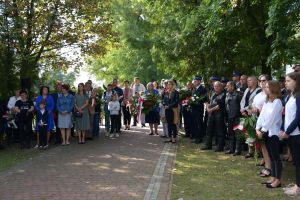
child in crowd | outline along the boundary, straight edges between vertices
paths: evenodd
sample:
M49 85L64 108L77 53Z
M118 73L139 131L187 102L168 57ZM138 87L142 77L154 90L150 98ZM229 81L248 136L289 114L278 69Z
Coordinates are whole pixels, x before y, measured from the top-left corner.
M163 105L161 103L160 108L160 113L159 111L161 121L162 123L163 128L163 132L161 136L160 137L164 138L168 137L168 127L165 114L165 109Z
M39 106L40 110L37 110L36 119L36 123L38 124L38 128L37 132L39 135L39 149L47 149L48 145L47 144L47 126L48 118L49 116L47 112L49 112L44 108L46 107L46 103L45 100L42 100L39 104Z
M110 134L110 138L117 137L119 137L119 134L117 132L119 124L118 121L119 114L120 108L120 102L118 100L118 96L115 92L115 94L113 94L112 99L109 103L108 105L108 109L110 112L111 127Z

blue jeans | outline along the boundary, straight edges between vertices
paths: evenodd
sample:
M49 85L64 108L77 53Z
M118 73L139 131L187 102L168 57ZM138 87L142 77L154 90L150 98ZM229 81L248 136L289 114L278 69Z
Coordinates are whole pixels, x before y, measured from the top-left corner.
M106 105L104 106L105 118L105 128L108 133L110 130L110 111L108 109L108 105Z
M93 137L99 137L99 126L100 114L99 112L95 112L94 116L93 125Z

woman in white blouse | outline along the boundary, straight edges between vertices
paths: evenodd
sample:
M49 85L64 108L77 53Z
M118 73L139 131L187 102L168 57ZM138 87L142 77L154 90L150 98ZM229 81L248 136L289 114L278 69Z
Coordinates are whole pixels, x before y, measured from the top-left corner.
M300 195L300 74L295 72L286 75L286 88L291 91L291 96L285 106L285 117L284 126L282 126L282 130L280 133L280 137L284 139L288 139L288 143L291 150L295 165L296 169L296 185L289 188L285 188L285 194L294 196L296 195Z
M281 187L281 181L282 163L280 157L279 149L280 145L279 137L278 137L280 129L282 122L282 107L280 85L278 81L269 81L266 85L266 89L265 91L267 95L266 100L264 104L256 125L256 133L259 138L263 138L269 154L271 162L271 179L263 183L269 188L274 188Z
M270 81L271 79L272 78L268 75L264 74L259 76L259 85L262 90L262 91L255 96L253 100L251 112L256 114L258 117L266 100L267 95L266 94L266 87L267 81ZM271 164L269 155L266 147L264 142L262 142L261 145L261 149L263 158L261 161L260 166L264 166L264 167L259 174L259 176L264 177L270 176L271 168Z

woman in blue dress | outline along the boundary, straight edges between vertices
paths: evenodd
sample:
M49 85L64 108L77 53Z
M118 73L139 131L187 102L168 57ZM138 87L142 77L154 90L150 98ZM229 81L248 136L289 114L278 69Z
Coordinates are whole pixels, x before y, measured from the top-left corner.
M159 108L158 103L152 110L147 113L146 114L145 119L146 123L149 123L150 129L150 134L148 135L158 135L158 127L160 120L159 112ZM159 91L155 89L154 90L154 86L152 82L151 82L147 84L147 90L145 91L145 95L150 95L150 94L154 95L159 96ZM153 132L153 128L154 126L154 131L156 132Z
M51 132L54 128L54 120L53 116L54 102L53 98L49 93L49 87L47 86L41 86L40 90L40 94L37 98L35 104L35 108L38 112L40 110L39 105L42 100L44 100L46 103L46 110L48 113L48 118L47 135L47 143L46 147L48 147L49 143L50 134ZM36 124L36 131L38 132L39 127L37 122ZM39 140L39 136L37 133L37 141L40 141ZM38 142L37 143L38 146Z

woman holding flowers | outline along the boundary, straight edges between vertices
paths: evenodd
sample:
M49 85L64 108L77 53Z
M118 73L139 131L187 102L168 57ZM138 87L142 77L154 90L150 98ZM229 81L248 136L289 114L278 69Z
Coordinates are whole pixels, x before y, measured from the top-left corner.
M256 133L259 138L263 138L270 158L271 164L271 179L265 183L267 188L274 188L281 187L281 181L282 163L280 157L279 149L280 145L279 137L279 133L282 122L282 110L283 108L281 100L281 96L280 85L278 81L269 81L266 85L265 93L267 94L266 101L263 105L262 109L257 121L256 128Z
M150 129L150 134L148 135L158 135L158 125L160 121L158 101L159 97L159 91L155 89L154 90L154 86L152 82L151 82L147 84L147 89L145 92L146 99L143 103L145 108L146 105L147 104L151 104L149 108L151 109L149 110L147 110L145 114L145 119L146 123L149 123ZM154 131L156 132L153 132L153 128L154 126Z
M165 113L168 126L168 133L171 140L167 140L164 142L169 142L176 143L177 131L177 125L175 121L175 114L173 110L174 109L178 108L179 99L179 95L177 91L176 90L176 84L173 82L175 81L169 80L168 83L167 87L168 91L166 92L164 96L163 103L165 109Z
M127 79L124 83L124 86L123 91L124 97L122 102L123 120L125 126L125 130L130 130L131 117L130 108L132 101L132 91L130 87L129 86L129 82Z
M291 96L285 106L285 117L284 124L280 133L280 138L288 139L288 143L290 147L294 161L296 169L296 182L295 186L289 188L285 188L285 194L294 196L296 195L300 195L300 74L295 72L286 75L286 88L291 91Z

